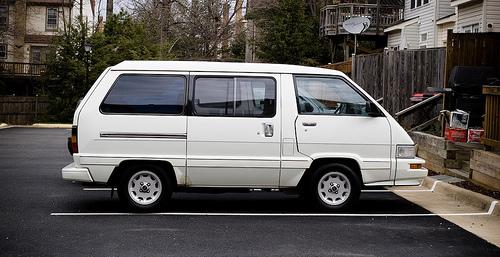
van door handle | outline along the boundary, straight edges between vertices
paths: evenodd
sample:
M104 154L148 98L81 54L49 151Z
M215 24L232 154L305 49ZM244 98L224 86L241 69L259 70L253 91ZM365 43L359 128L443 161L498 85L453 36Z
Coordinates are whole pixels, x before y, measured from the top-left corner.
M315 122L303 122L302 125L305 126L315 126L318 124Z
M264 123L264 133L265 137L272 137L274 133L274 129L272 124L270 123Z

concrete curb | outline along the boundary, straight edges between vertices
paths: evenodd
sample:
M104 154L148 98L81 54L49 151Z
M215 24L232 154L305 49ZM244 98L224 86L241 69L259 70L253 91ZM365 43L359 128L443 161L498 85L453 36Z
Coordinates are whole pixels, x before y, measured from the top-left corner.
M493 202L497 202L493 207L491 215L500 216L500 204L498 200L491 197L480 194L457 186L428 177L425 177L422 185L425 187L430 188L434 187L433 192L440 193L445 195L457 201L480 209L486 212L490 211L490 206L491 208Z
M64 128L68 129L72 128L72 124L59 124L41 123L36 123L31 126L31 127L38 128Z

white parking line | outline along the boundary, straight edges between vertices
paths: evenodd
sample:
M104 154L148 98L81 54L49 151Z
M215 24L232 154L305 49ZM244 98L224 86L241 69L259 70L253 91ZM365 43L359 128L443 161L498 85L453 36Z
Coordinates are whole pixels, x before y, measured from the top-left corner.
M376 193L395 192L433 192L436 186L436 184L442 182L440 181L435 181L430 189L393 189L369 190L361 190L361 192L370 193ZM113 188L82 188L83 191L109 191ZM114 190L118 190L115 187ZM421 185L417 187L422 187Z
M330 213L257 213L201 213L179 212L142 213L126 213L128 212L120 213L72 213L68 212L58 213L51 213L50 216L246 216L269 217L418 217L441 216L483 216L492 214L498 201L493 201L490 205L488 212L466 213L424 213L408 214L404 213L398 214L374 214Z
M82 188L83 191L109 191L113 188ZM114 188L114 190L117 190L117 188Z
M436 180L430 189L396 189L374 190L362 190L362 192L368 192L372 193L379 192L432 192L434 191L437 184L443 182L441 181ZM417 187L422 187L422 185L421 185Z
M434 214L436 213L408 214L404 213L400 214L358 214L324 213L292 213L288 214L284 213L195 213L173 212L164 212L160 213L51 213L50 216L243 216L250 217L254 216L261 217L418 217L441 216L480 216L491 215L487 212L471 213L454 213Z

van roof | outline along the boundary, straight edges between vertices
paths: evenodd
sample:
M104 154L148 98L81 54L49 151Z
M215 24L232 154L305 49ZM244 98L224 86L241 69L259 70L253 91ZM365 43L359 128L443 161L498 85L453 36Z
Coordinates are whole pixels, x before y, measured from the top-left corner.
M328 69L295 65L277 64L255 63L220 62L196 61L124 61L112 67L111 70L149 71L170 71L213 72L235 72L270 73L308 74L342 75L339 71Z

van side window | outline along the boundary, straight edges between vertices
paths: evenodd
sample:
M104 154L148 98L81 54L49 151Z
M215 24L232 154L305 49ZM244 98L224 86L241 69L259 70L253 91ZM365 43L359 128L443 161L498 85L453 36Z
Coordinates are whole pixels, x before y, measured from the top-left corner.
M180 114L183 112L185 100L185 91L186 79L180 76L162 75L139 75L131 74L129 75L122 75L118 77L113 86L101 105L100 108L103 113L130 113L175 114Z
M214 116L233 116L234 110L234 93L233 78L198 78L195 83L194 96L194 101L193 99L195 113L199 115Z
M194 87L193 100L193 110L195 115L204 116L252 117L273 117L276 112L276 84L274 80L269 78L230 77L223 77L219 78L211 77L201 77L196 79Z
M366 99L357 92L343 80L336 78L314 77L308 77L296 76L295 80L297 91L297 98L298 110L300 114L340 115L349 115L368 116L366 109Z

